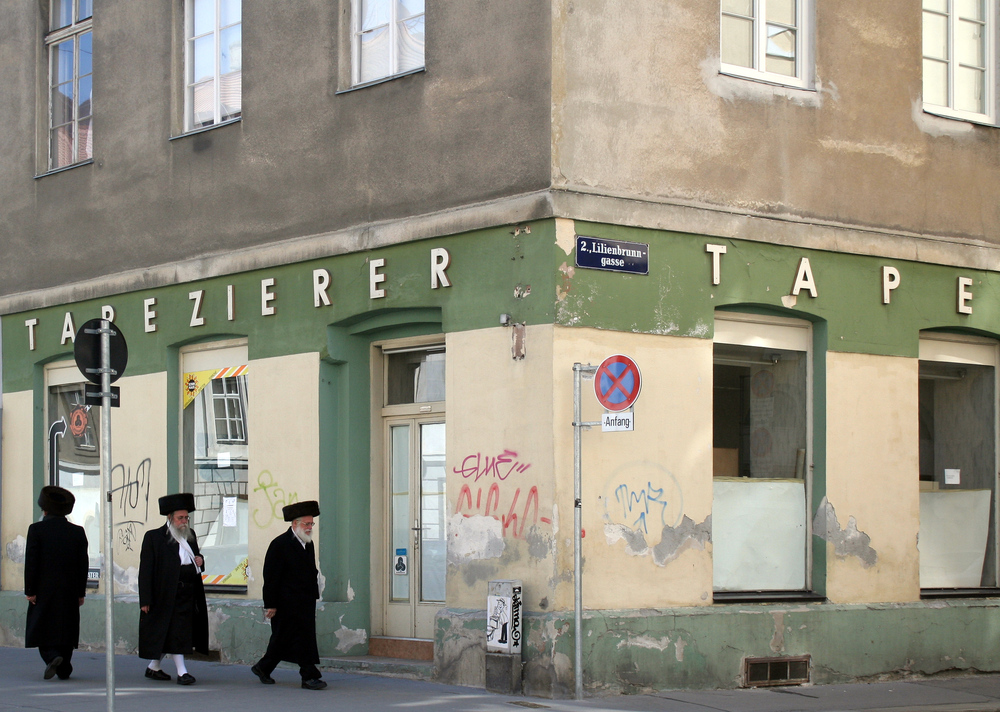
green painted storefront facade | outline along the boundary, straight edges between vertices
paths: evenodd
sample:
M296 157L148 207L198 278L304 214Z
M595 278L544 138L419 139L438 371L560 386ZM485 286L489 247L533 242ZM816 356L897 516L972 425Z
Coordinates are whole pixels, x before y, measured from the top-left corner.
M323 509L319 560L326 583L318 614L321 656L365 655L365 642L343 646L338 631L370 628L370 344L377 340L497 328L500 314L510 314L513 323L711 340L718 308L796 317L813 323L813 513L826 495L826 353L833 352L917 358L921 331L932 329L997 338L1000 334L1000 273L784 245L576 222L575 234L649 244L648 276L575 268L572 247L553 219L413 242L315 260L32 309L3 316L3 393L34 392L32 443L4 442L4 448L32 448L32 491L45 484L44 364L71 358L72 343L60 343L67 312L76 328L110 305L129 344L128 376L166 372L169 385L167 423L178 423L181 382L179 349L198 342L245 338L250 360L307 353L320 355L318 492ZM815 682L833 682L954 669L997 671L1000 661L991 644L1000 632L994 598L969 598L899 603L837 604L822 602L716 604L678 608L586 611L584 664L587 689L625 692L651 688L739 686L742 658L811 654ZM562 696L572 693L573 610L548 612L526 611L525 690L533 695ZM438 617L436 662L439 679L460 684L481 684L485 611L447 606ZM214 635L225 661L250 662L265 648L267 631L255 621L260 600L217 595L210 603L215 615ZM5 645L18 644L24 624L20 581L7 576L0 599L0 628ZM135 649L137 597L123 594L116 606L119 652ZM83 643L103 646L103 602L96 596L84 606ZM826 594L827 542L812 538L812 592ZM180 485L179 432L168 427L165 475L170 492ZM434 249L447 249L449 286L430 287ZM315 305L314 270L329 273L328 304ZM806 288L788 299L806 257L817 297ZM900 277L889 304L883 303L883 267L896 269ZM204 326L191 327L194 303L189 294L202 289ZM713 284L713 254L705 246L722 245L720 284ZM372 283L371 261L381 258L384 281ZM235 290L235 318L227 318L227 289ZM35 350L30 351L27 320L34 320ZM155 310L155 331L146 332L148 310ZM262 280L274 280L265 287L274 298L262 303ZM371 298L372 288L385 288L385 297ZM959 313L958 304L971 306L972 314ZM123 389L123 399L144 397Z

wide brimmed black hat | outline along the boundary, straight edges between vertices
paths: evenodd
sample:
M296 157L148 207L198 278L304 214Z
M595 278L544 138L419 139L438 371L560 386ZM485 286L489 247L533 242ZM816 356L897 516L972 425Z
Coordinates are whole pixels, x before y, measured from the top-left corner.
M66 516L72 512L75 502L75 497L71 492L61 487L55 486L46 486L41 489L39 496L38 504L42 511L48 514Z
M160 515L168 515L177 510L195 511L194 495L190 493L175 493L158 498Z
M318 502L310 500L291 504L283 507L282 509L284 521L289 522L301 517L310 516L319 516L320 512Z

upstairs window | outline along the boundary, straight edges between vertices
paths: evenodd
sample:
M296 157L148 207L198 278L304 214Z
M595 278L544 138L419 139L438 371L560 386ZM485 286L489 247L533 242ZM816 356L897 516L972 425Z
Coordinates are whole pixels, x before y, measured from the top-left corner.
M242 39L241 0L187 0L185 18L186 27L185 58L186 89L185 104L185 130L190 131L236 119L241 116L242 100Z
M359 85L419 70L424 67L424 0L352 0L352 16L354 20L353 43L353 85Z
M48 56L48 106L49 110L48 133L48 169L52 170L89 160L93 156L92 133L92 0L52 0L49 31L45 39Z
M923 0L923 93L924 109L929 112L951 117L989 123L994 121L992 64L994 53L993 35L995 20L995 5L984 0Z
M783 85L806 87L808 82L807 71L807 0L722 0L720 33L722 72Z

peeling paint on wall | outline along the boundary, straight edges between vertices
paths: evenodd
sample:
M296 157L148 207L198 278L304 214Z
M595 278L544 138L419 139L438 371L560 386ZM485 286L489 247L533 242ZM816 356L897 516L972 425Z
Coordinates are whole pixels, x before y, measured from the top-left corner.
M459 565L470 560L498 558L503 554L505 546L502 524L496 517L479 515L467 517L461 514L457 514L451 517L448 529L449 533L448 558L449 563Z
M366 629L350 629L342 624L344 616L340 617L341 628L334 632L339 641L336 647L341 653L347 653L356 646L365 645L368 639Z
M633 530L622 524L605 523L605 536L610 547L620 540L626 540L625 552L634 556L651 555L656 565L663 566L677 558L686 550L693 547L703 550L711 538L711 514L704 522L697 524L686 515L677 527L666 525L662 529L660 542L653 547L649 547L642 532Z
M770 643L770 648L775 654L783 652L784 648L784 611L772 612L775 630Z
M133 567L123 568L115 562L113 574L115 585L116 593L120 594L125 593L138 593L138 567Z
M350 578L347 583L347 593L346 591L347 598L347 602L352 602L355 598L355 592L352 587Z
M616 647L620 649L623 647L637 647L657 650L662 652L669 648L671 641L669 636L656 638L646 635L640 635L635 637L629 636L619 642Z
M320 598L322 599L323 593L325 589L326 581L326 577L322 573L321 568L318 572L318 585Z
M832 504L824 497L817 510L813 524L814 535L834 545L834 551L837 556L845 558L851 556L857 557L865 568L869 568L875 565L878 560L877 552L870 545L870 537L858 529L856 519L850 515L846 529L841 529L835 510Z
M6 544L6 555L9 560L16 564L23 564L24 560L26 539L19 534L16 538Z

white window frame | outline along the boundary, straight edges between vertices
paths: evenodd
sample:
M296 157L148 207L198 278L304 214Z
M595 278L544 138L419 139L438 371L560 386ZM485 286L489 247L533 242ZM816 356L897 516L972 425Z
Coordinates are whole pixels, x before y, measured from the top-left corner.
M388 0L390 15L388 23L390 56L389 60L390 70L386 75L363 81L361 79L361 35L379 28L373 28L366 31L362 31L362 4L364 0L351 0L351 67L352 87L365 86L422 71L426 68L426 45L425 45L423 61L420 66L402 71L398 68L399 61L397 47L399 21L397 13L397 2L393 0ZM422 17L424 17L426 26L426 7Z
M70 0L72 11L72 19L70 25L50 31L44 38L48 63L46 84L47 100L47 117L46 136L47 170L54 171L92 160L93 107L91 103L91 114L86 118L90 118L90 136L91 154L80 157L80 149L79 82L81 78L80 71L80 40L86 34L91 33L91 46L93 46L92 23L93 15L81 20L77 17L79 10L79 0ZM55 78L55 52L58 45L69 40L73 40L72 117L69 123L58 126L72 126L72 157L68 163L56 164L56 158L52 150L52 140L55 129L54 120L53 94L56 86ZM88 76L93 77L93 58L91 64L91 72ZM50 11L54 13L54 3L50 3Z
M199 126L194 126L194 90L196 85L202 83L192 81L193 44L197 38L207 36L208 32L196 37L194 33L194 0L185 0L184 35L184 132L200 131L240 120L242 116L242 84L240 89L241 109L239 114L222 119L221 106L221 72L220 35L223 30L240 24L242 40L242 10L240 22L221 27L221 0L214 0L215 15L212 32L214 39L213 105L213 118L212 123Z
M766 65L767 34L766 7L767 0L752 0L754 16L750 17L720 11L720 25L719 40L721 73L762 82L803 89L812 89L812 18L813 4L812 0L795 0L796 25L796 76L791 76L762 70ZM753 42L752 55L753 67L745 67L721 61L723 34L721 30L721 19L724 14L753 20Z
M997 8L993 0L984 0L985 10L983 26L985 41L985 69L983 102L984 113L970 112L956 109L954 96L956 60L955 53L957 26L955 19L955 0L946 0L948 9L946 13L922 8L921 19L921 28L927 14L947 17L948 29L948 56L946 61L948 78L948 106L943 106L922 101L924 112L948 118L958 119L981 124L996 125L996 72L995 68L996 56ZM941 61L936 58L929 58L922 53L922 62L933 61Z

